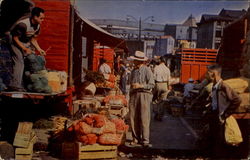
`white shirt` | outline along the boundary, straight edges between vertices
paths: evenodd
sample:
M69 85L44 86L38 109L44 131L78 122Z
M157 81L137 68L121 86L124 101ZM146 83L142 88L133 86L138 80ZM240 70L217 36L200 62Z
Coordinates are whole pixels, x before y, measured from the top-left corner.
M105 63L104 63L100 66L99 71L100 73L105 74L110 74L111 73L111 69L109 65Z
M190 96L190 91L193 90L195 84L191 83L187 83L186 85L185 83L184 90L184 97L190 97L191 95Z
M170 71L168 67L163 63L160 64L155 66L154 71L154 77L155 81L160 82L169 82L170 78Z

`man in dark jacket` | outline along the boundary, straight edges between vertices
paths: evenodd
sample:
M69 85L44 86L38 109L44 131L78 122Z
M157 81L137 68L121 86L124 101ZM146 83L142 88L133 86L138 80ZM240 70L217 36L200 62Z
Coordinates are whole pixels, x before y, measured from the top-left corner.
M212 156L218 158L224 158L227 146L225 145L224 130L224 125L225 119L231 115L240 104L241 100L237 93L231 89L228 85L224 83L221 77L221 70L222 70L220 66L216 64L217 65L212 65L208 67L208 73L209 77L213 83L212 94L211 114L209 126L210 126L211 146Z

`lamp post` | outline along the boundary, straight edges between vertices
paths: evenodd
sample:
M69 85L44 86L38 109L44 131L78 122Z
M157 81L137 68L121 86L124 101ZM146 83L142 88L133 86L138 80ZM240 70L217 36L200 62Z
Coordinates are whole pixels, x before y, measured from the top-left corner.
M141 35L142 27L142 23L151 18L152 23L154 21L153 17L154 19L154 16L150 16L142 20L140 15L139 20L137 20L134 16L128 15L127 16L127 20L129 20L129 18L133 18L131 19L136 20L134 21L138 23L138 37L139 45L139 49L141 49L141 43L140 45L141 39Z

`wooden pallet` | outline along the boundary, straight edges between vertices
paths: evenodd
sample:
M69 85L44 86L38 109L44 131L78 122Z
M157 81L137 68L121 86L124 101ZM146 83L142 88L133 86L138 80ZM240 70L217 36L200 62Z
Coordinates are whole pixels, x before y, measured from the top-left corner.
M91 145L82 145L82 143L78 143L78 160L95 159L110 159L114 160L117 159L117 146L113 145L101 145L97 144Z

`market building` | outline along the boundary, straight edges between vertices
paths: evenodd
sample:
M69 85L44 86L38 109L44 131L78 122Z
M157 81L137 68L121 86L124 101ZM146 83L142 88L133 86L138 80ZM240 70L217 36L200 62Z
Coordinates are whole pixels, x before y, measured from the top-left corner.
M156 38L157 38L164 35L164 25L160 24L150 23L142 21L137 21L128 19L128 20L103 19L102 19L92 19L90 20L98 26L110 33L120 38L121 38L125 39L129 50L129 54L132 55L134 54L136 50L140 50L145 52L145 54L151 58L152 56L152 46Z

